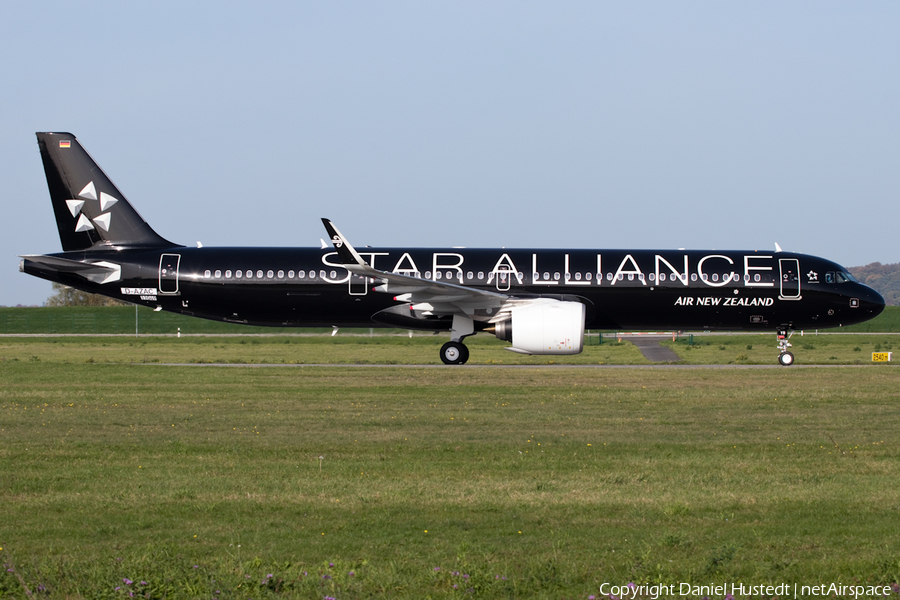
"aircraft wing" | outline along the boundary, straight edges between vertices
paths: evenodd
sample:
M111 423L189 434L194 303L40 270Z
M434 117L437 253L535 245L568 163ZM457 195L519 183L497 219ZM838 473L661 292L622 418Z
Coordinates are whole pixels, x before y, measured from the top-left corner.
M380 283L374 290L380 292L394 294L396 300L411 303L414 310L423 310L432 314L464 314L479 320L493 320L497 316L499 309L512 300L509 295L462 285L441 282L379 270L368 265L330 220L322 218L323 223L345 269L356 275L370 278Z

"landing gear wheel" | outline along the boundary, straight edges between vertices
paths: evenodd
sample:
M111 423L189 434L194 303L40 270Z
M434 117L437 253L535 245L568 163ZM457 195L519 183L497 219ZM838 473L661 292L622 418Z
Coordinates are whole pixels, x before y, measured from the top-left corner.
M778 359L779 363L783 366L791 366L794 362L794 355L790 352L785 352L780 354Z
M440 351L440 356L443 363L448 365L455 364L463 364L469 359L469 352L467 347L461 343L452 341L444 344Z

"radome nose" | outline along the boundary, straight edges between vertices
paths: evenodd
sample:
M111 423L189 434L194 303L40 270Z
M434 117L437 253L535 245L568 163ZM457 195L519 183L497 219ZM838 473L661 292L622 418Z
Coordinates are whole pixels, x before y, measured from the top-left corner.
M875 317L882 313L885 307L885 302L883 297L875 290L866 286L862 285L863 290L860 296L860 309L871 315L871 317Z

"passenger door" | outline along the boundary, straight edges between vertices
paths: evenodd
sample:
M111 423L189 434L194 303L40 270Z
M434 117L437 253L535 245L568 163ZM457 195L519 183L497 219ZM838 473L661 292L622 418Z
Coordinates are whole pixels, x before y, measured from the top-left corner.
M179 278L180 254L162 254L160 259L159 272L159 294L179 294Z
M780 294L779 299L784 300L797 300L801 299L799 259L779 259L780 273Z

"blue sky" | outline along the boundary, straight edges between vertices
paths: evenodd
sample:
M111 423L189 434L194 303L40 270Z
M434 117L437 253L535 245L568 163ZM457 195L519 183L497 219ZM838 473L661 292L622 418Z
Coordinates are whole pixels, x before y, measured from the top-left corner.
M330 217L355 245L509 247L769 249L777 242L785 249L824 256L847 266L900 261L900 37L900 4L893 2L492 2L160 2L149 3L50 1L0 4L0 135L6 234L0 240L0 305L41 304L50 293L50 284L17 272L19 254L60 251L34 131L72 131L147 221L164 237L183 244L317 246L324 233L319 217Z

